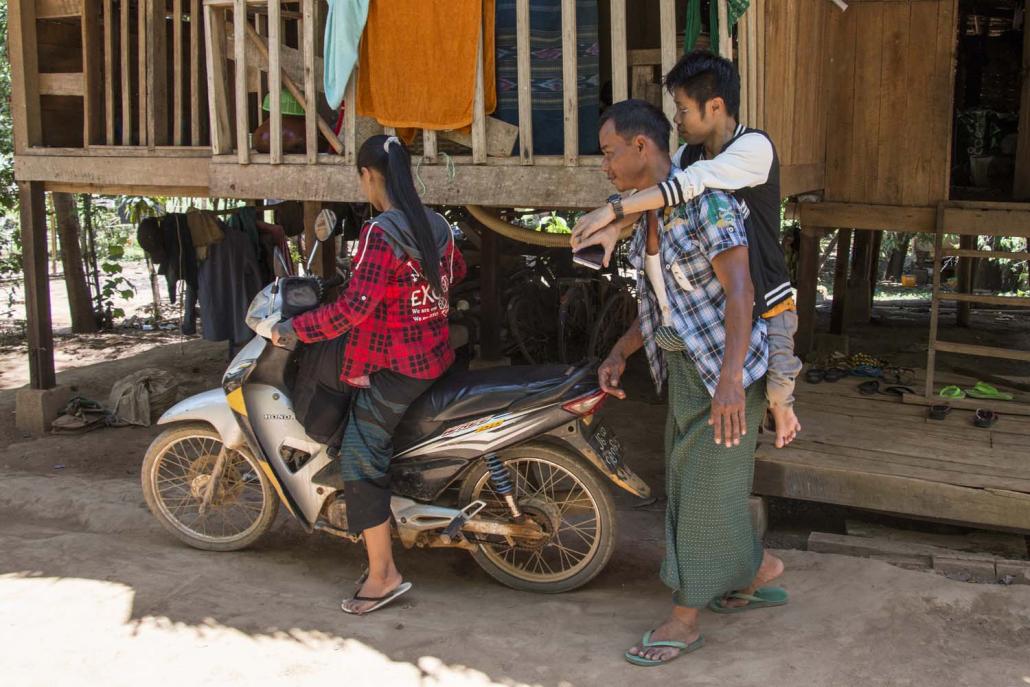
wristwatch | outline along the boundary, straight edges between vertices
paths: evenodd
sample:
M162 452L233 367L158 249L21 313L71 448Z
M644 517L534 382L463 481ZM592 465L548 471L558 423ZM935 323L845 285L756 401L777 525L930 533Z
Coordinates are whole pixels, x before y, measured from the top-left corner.
M622 220L624 217L624 213L622 205L622 197L617 193L608 197L607 202L612 207L616 220Z

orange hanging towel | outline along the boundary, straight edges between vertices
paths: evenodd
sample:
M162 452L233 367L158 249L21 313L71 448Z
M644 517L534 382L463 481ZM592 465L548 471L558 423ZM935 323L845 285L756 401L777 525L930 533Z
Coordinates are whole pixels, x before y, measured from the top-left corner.
M403 129L457 130L470 126L473 118L477 49L481 30L484 40L484 81L485 113L492 113L496 107L496 87L494 49L494 0L450 0L443 2L420 0L372 0L361 44L357 96L357 114L375 118L381 125Z

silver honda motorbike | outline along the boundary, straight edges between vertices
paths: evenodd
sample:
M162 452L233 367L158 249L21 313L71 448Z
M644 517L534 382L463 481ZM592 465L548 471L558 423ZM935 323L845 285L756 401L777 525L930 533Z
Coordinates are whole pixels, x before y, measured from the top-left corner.
M450 371L410 406L394 437L395 455L390 465L392 530L403 546L464 548L491 577L515 589L552 593L572 590L590 581L605 567L616 545L616 521L611 484L639 497L649 496L649 487L624 464L619 439L595 414L607 397L597 386L594 366L539 365ZM277 279L254 298L246 320L256 335L231 361L221 386L179 402L158 420L167 428L151 443L142 465L142 489L151 512L168 531L190 546L213 551L235 551L253 544L271 527L282 504L307 533L322 532L355 542L358 538L348 533L340 465L333 449L308 437L291 404L295 352L270 344L272 327L286 317L318 307L339 277L326 283L313 276L289 276ZM320 240L329 234L320 222Z

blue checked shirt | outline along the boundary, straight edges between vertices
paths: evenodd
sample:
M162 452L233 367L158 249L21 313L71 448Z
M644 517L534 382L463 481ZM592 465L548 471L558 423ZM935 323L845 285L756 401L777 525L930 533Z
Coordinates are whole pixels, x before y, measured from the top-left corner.
M747 245L746 233L738 204L731 196L719 190L708 190L684 204L658 212L659 250L674 329L684 341L687 355L692 359L710 395L714 395L721 369L725 347L725 294L711 266L711 260L727 249ZM661 310L644 270L647 228L646 212L638 222L629 249L629 261L637 271L638 310L645 349L653 379L660 391L667 374L665 352L656 344L654 332L662 323ZM759 318L754 321L743 369L743 382L745 389L766 374L768 353L766 322Z

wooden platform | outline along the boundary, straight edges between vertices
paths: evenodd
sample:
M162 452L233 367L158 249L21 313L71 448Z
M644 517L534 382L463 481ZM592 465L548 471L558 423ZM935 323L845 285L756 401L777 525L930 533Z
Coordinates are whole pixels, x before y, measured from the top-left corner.
M975 411L955 408L944 421L927 420L927 408L886 395L862 396L856 388L863 379L849 377L834 383L809 384L799 379L796 408L803 427L802 436L786 449L775 449L771 434L762 435L756 456L755 494L830 503L930 520L1030 533L1030 416L1006 412L1004 401L980 401L981 407L991 408L1002 415L993 429L977 428L972 422ZM938 383L970 387L977 380L939 373ZM1004 389L1015 394L1014 404L1030 405L1030 394ZM920 395L923 389L921 371L912 387Z

